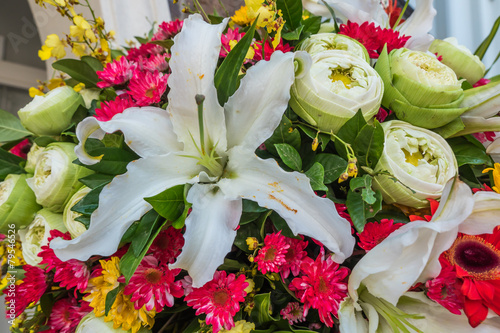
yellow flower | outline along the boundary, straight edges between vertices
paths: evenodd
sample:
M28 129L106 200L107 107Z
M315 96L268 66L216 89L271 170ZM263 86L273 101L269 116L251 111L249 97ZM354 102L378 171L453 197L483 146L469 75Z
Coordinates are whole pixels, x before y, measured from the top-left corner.
M246 56L245 54L245 59L252 60L255 54L255 51L252 45L248 50ZM236 45L239 42L235 40L230 40L229 42L230 50L234 50L233 49Z
M87 38L91 43L95 43L97 42L97 38L93 30L92 31L92 26L80 15L78 15L73 18L74 26L70 26L70 36L77 38L81 41L84 37Z
M253 330L255 329L255 324L253 323L246 322L245 320L241 320L236 322L234 327L230 330L223 329L218 332L223 333L249 333Z
M53 48L45 45L44 45L40 48L42 49L38 51L38 55L41 60L43 61L47 60L51 57Z
M103 54L106 53L106 58L105 62L107 63L111 62L111 52L108 41L104 38L101 38L100 40L102 52Z
M492 188L495 192L500 193L500 163L495 163L494 166L494 168L488 168L483 170L483 174L484 173L491 171L492 171L493 178L495 186L492 187Z
M122 275L119 270L119 257L111 257L111 260L100 260L101 265L103 270L101 275L90 279L88 285L86 292L90 293L83 298L90 303L90 306L94 308L95 315L99 317L105 314L105 302L107 293L119 286L118 278Z
M151 329L154 324L154 318L156 314L155 310L147 311L144 306L140 309L136 310L133 303L130 301L131 295L125 296L121 290L118 294L107 316L103 317L105 321L113 321L113 326L116 330L120 327L124 330L130 330L134 333L140 330L142 326L147 326Z
M246 244L248 245L248 249L252 251L256 249L258 245L258 242L257 238L253 237L248 237L246 240Z
M73 87L73 88L76 92L80 92L81 90L85 88L85 84L83 83L78 83L78 84Z
M86 55L86 45L82 43L76 42L75 41L72 45L72 53L81 58L82 56Z
M45 43L45 47L51 48L51 55L57 59L63 58L66 54L65 50L64 49L66 45L65 41L60 39L59 38L56 34L52 34L47 36ZM44 50L43 46L42 45L42 50Z
M38 96L42 96L44 95L43 90L43 86L42 89L38 89L41 87L30 87L29 90L29 95L32 99L33 98L38 95Z
M247 6L242 6L240 9L236 10L235 14L231 17L231 20L235 23L241 26L245 26L250 24L253 21L247 15Z

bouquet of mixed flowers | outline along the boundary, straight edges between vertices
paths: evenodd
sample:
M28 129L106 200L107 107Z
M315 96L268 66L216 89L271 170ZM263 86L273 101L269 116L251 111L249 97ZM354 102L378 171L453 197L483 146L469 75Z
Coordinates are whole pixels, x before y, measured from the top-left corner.
M6 313L13 332L279 332L497 332L500 328L500 164L494 162L500 152L500 140L494 131L500 131L500 76L485 78L486 69L481 60L500 26L500 18L474 55L454 39L436 40L428 34L435 12L430 0L417 0L415 9L397 7L394 1L250 0L230 18L206 14L196 1L188 19L161 23L157 29L121 51L110 48L112 37L100 17L83 18L77 0L36 0L41 6L52 5L72 22L68 36L49 35L39 54L42 59L54 58L55 78L29 90L34 100L17 112L20 119L0 110L0 231L2 235L2 291L6 298ZM70 47L78 59L65 59L65 47Z

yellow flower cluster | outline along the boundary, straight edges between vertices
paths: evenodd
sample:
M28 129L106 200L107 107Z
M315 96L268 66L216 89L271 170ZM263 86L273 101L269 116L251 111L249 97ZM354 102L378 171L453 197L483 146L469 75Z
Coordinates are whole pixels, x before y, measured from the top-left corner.
M492 186L492 188L495 192L500 193L500 163L495 163L494 166L494 168L488 168L483 170L483 174L484 173L491 171L492 171L493 180L494 182L494 186Z

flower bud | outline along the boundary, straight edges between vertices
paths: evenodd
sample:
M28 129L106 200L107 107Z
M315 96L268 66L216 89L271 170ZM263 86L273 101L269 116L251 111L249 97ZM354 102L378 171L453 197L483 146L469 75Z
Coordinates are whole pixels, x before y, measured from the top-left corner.
M336 133L360 108L366 121L370 121L378 112L384 91L384 85L379 75L366 61L345 51L337 50L331 50L318 53L312 56L312 64L309 70L301 78L296 77L291 89L291 96L290 105L297 114L310 124L316 126L322 131Z
M37 255L41 251L41 247L47 245L50 234L50 230L56 229L65 232L67 231L63 223L62 215L60 214L54 213L47 209L42 209L36 213L32 223L25 229L19 230L19 234L22 244L22 249L23 257L28 265L37 266L43 259Z
M17 230L31 223L37 211L41 208L36 202L35 194L33 192L29 187L26 181L28 175L24 174L19 175L11 174L6 177L4 181L0 183L0 233L7 234L7 230L9 230L9 225L15 224Z
M65 226L70 233L72 238L76 238L87 230L84 224L76 220L81 214L73 211L70 209L74 206L84 197L92 190L86 186L81 187L70 199L66 205L63 211L63 221Z
M35 172L33 176L26 181L35 194L37 203L54 212L62 212L65 205L71 197L82 185L78 180L79 179L93 173L90 169L71 163L77 158L74 152L75 143L57 142L48 145L40 155L35 167Z
M18 114L23 126L32 132L38 135L58 135L71 124L71 120L73 115L77 109L83 102L83 98L69 86L63 86L55 89L43 96L37 96L23 108L19 110Z
M465 78L470 84L474 84L482 78L484 77L486 68L478 56L472 54L470 50L463 45L459 45L457 39L452 37L441 40L435 39L428 50L433 53L437 53L438 56L442 56L441 62L453 69L459 78L460 77Z
M457 162L450 146L441 136L431 131L414 126L402 121L391 121L382 123L385 137L384 149L380 159L374 170L375 174L373 185L375 189L380 190L386 203L396 203L411 207L422 208L428 206L428 198L439 199L447 181L455 176L458 170Z
M102 333L122 333L133 332L130 330L124 330L120 327L116 328L113 327L113 321L108 321L107 323L104 319L104 316L96 317L94 313L90 312L84 317L80 321L76 329L75 333L93 333L97 332ZM142 328L137 331L137 333L147 333L152 331L145 328Z
M311 36L299 45L298 49L306 51L310 54L313 55L317 53L329 50L341 50L346 51L363 59L368 62L371 60L365 47L357 41L347 36L334 33L320 33Z
M82 96L85 107L88 109L90 108L93 100L99 100L99 97L101 90L96 88L86 88L88 89L83 89L78 92Z
M25 167L26 172L33 174L35 171L35 167L39 157L45 148L46 147L41 147L39 146L35 143L34 142L31 148L27 155L27 161Z

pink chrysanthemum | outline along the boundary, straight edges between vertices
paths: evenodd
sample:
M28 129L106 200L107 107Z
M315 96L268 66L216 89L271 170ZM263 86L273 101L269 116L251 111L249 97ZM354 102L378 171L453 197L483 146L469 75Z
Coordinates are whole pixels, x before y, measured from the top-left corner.
M162 72L166 71L168 67L168 64L166 60L167 54L160 54L156 55L153 55L146 59L147 58L142 58L138 61L139 63L139 68L147 70L151 72L156 72L154 71Z
M290 245L285 255L285 262L281 266L279 270L283 279L287 279L291 271L294 276L297 276L300 272L300 267L304 259L307 255L306 251L303 250L308 246L308 241L303 241L303 236L302 239L296 239L285 237L286 243Z
M239 42L241 39L245 34L244 32L238 32L239 28L234 28L236 29L229 28L226 34L221 35L221 42L222 44L219 56L222 58L225 58L231 50L231 47L230 42L233 41Z
M122 57L118 60L115 60L107 64L103 71L98 71L96 72L98 76L101 81L96 84L100 88L105 88L124 84L132 78L136 65L134 62L129 62L126 57Z
M20 315L32 302L37 303L44 293L48 286L46 280L45 272L40 268L29 265L24 265L23 268L25 272L25 275L20 284L15 286L14 292L9 292L6 297L6 303L11 304L15 304L14 308L16 317Z
M442 267L440 274L435 278L427 281L425 285L427 288L427 296L431 299L440 304L452 313L454 314L461 315L461 310L463 307L463 296L460 291L461 287L455 270L446 260L440 260Z
M175 277L182 270L178 269L171 270L165 265L161 265L155 257L151 256L145 256L142 261L131 278L128 285L124 289L124 295L132 295L131 302L134 302L135 309L138 310L145 306L146 310L150 311L154 308L156 312L161 312L164 306L171 307L174 305L174 297L178 298L183 296L184 292L181 281L175 281Z
M264 60L269 61L271 57L272 54L276 51L281 51L284 53L291 52L293 51L293 47L287 44L284 44L282 39L274 50L271 41L268 40L265 44L264 49ZM255 54L253 60L255 61L259 61L263 59L262 48L262 42L255 42L254 44L255 50Z
M98 107L95 111L96 113L95 118L100 121L108 121L112 119L115 114L122 113L126 108L137 106L128 94L123 94L118 96L114 101L102 102L99 109Z
M215 271L213 279L200 288L194 288L192 292L184 298L187 304L197 310L195 315L206 314L206 323L213 326L213 332L218 333L222 328L229 330L234 327L233 317L240 309L239 303L244 301L246 294L245 289L248 285L243 274L237 277L233 274L228 274L224 271Z
M280 268L285 262L285 256L290 245L286 240L286 237L282 236L280 231L277 233L269 234L265 236L264 242L264 246L260 249L258 254L255 258L255 263L257 263L258 268L261 272L265 274L268 272L279 272Z
M149 249L149 253L150 253L154 256L162 263L170 264L174 262L176 257L179 255L184 245L184 238L180 229L176 229L171 226L165 230L162 230L155 239Z
M78 325L81 319L87 314L92 311L92 309L87 302L82 301L81 306L78 306L78 301L74 298L71 297L58 300L54 304L51 311L49 320L47 324L53 332L66 333L73 333Z
M370 222L366 223L362 232L358 234L360 240L357 244L367 252L372 249L386 238L394 231L398 229L405 224L401 223L396 223L391 219L383 219L379 222Z
M292 325L298 322L302 322L305 321L304 312L304 310L302 306L297 302L289 302L286 307L280 311L280 313L284 319L288 321L290 325Z
M29 151L31 147L31 143L30 143L29 139L24 139L9 150L9 152L15 155L25 159L27 158L27 154Z
M332 260L331 256L328 256L326 260L323 259L324 255L323 250L314 262L311 258L301 264L301 270L304 275L293 279L289 287L304 304L304 317L306 317L311 307L318 310L321 321L329 327L333 327L332 313L336 318L340 302L347 296L347 283L346 279L349 273L349 269L344 267L339 268L339 265Z
M158 30L154 35L152 39L153 41L158 40L165 40L173 38L177 34L181 31L183 25L183 21L176 19L177 20L167 22L163 22L163 23L159 25L159 29Z
M54 282L58 282L61 287L65 287L67 289L75 288L75 295L77 290L83 292L87 287L90 276L90 272L86 262L83 262L75 259L71 259L67 261L61 261L54 253L53 249L50 248L50 242L55 238L61 237L66 240L72 239L69 233L63 233L55 229L50 231L49 244L42 247L39 255L42 259L41 264L46 264L45 271L48 272L53 269L55 269L55 273L53 279Z
M129 88L130 89L129 93L133 98L138 106L146 106L160 102L163 95L167 88L167 81L169 75L165 75L157 71L153 72L136 70L133 77L130 81Z
M139 48L132 48L128 50L128 53L126 57L128 61L138 61L141 57L146 58L147 58L152 55L162 54L165 50L162 46L149 43L145 43L147 44L141 44Z

